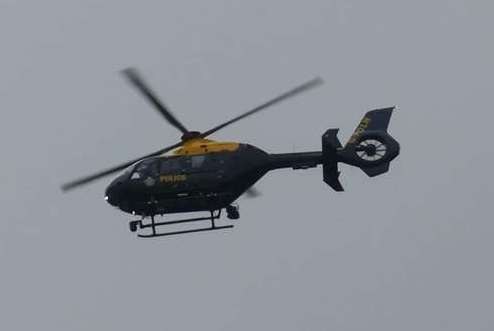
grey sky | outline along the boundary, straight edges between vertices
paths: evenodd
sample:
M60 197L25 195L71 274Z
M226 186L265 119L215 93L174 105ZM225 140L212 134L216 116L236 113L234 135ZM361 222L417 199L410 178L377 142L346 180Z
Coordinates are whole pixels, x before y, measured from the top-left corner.
M494 5L489 1L260 1L108 1L0 0L0 149L3 156L0 171L0 203L3 214L0 230L0 330L10 330L387 330L492 330L494 326L492 186L492 125ZM226 129L213 138L249 142L273 153L320 149L320 137L327 128L340 126L342 141L348 137L365 111L382 106L398 105L389 130L400 142L403 150L387 175L370 179L357 169L344 166L342 180L347 192L338 195L323 183L321 169L272 172L257 185L264 193L261 199L240 201L241 218L233 230L158 240L137 240L127 229L128 216L107 206L102 196L110 178L65 195L58 188L62 182L152 151L177 140L179 135L117 74L121 68L136 65L184 124L202 131L318 74L327 82L322 87Z

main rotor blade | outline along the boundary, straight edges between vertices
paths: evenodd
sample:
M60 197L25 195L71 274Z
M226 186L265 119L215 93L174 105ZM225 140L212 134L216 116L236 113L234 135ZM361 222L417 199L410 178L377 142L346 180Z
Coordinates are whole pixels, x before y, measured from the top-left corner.
M321 78L317 77L273 99L228 121L198 135L197 138L203 138L225 127L266 108L322 84L323 82ZM181 146L185 142L182 141L175 144L152 153L135 159L86 177L75 180L62 185L62 190L67 191L106 176L122 170L143 159L159 155L167 152ZM189 132L163 105L154 95L148 87L144 83L135 70L129 68L123 72L128 78L148 99L165 117L171 124L184 133Z
M95 174L78 179L67 183L62 185L62 191L67 191L85 184L89 183L98 179L114 173L122 170L143 159L150 157L156 156L167 152L181 146L183 142L180 142L175 144L155 152L127 162L119 165L99 172Z
M260 196L261 194L261 192L253 186L251 187L245 191L244 195L248 198L255 198Z
M317 77L288 91L271 100L264 103L255 108L244 113L236 117L205 132L201 133L199 137L204 138L221 129L240 120L256 113L266 108L281 102L289 98L297 95L322 84L323 84L323 80L319 77Z
M165 118L170 124L179 130L183 133L189 132L184 125L172 114L158 98L155 94L144 81L139 74L136 69L132 68L128 68L122 71L122 72L127 79L144 95L147 99Z

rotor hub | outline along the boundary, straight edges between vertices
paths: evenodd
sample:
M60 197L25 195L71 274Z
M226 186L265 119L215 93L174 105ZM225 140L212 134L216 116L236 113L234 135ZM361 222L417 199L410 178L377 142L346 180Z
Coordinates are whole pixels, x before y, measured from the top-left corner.
M187 131L182 135L181 140L185 142L199 137L201 133L198 131Z
M376 153L377 149L375 145L366 145L368 146L364 146L363 149L366 153L368 156L372 156L376 155Z

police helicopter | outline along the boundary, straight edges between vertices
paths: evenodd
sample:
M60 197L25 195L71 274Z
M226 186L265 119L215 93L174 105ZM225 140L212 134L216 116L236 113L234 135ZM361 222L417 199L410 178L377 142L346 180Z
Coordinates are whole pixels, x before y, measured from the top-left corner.
M234 202L244 193L253 194L252 186L269 171L283 168L306 169L322 165L323 181L336 191L343 191L343 187L339 180L338 162L358 167L371 177L388 172L390 162L398 156L400 148L398 142L386 132L394 107L377 109L367 112L346 144L342 145L337 136L339 129L328 129L322 136L322 147L320 151L289 153L268 153L250 144L226 141L217 141L207 138L221 129L258 112L317 86L323 83L320 78L315 78L288 91L228 121L202 132L189 130L178 120L150 88L135 69L129 68L122 72L128 80L170 124L182 133L181 140L173 145L97 173L63 184L62 190L67 191L109 175L122 171L120 175L114 179L106 189L105 198L110 205L140 218L129 223L130 230L134 232L139 231L138 236L146 238L229 228L234 225L218 225L214 222L220 218L223 208L229 219L239 219L239 208ZM169 214L207 211L207 216L175 220L156 220L156 216ZM209 222L206 227L184 229L163 232L158 230L170 225L197 222Z

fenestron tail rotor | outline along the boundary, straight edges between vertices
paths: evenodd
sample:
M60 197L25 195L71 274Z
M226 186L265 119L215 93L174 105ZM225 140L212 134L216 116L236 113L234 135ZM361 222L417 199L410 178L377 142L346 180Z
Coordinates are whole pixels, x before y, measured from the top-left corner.
M378 161L385 157L387 150L387 146L382 142L376 139L365 139L360 142L355 148L356 154L362 159L366 161L372 161L370 162Z
M183 124L169 111L144 82L135 69L126 69L123 72L130 82L140 90L150 103L154 105L158 111L162 114L169 123L183 133L181 141L160 150L96 173L67 183L61 187L64 192L120 171L133 164L146 158L163 154L181 146L186 141L197 138L204 138L238 121L276 104L302 93L322 84L322 79L318 77L302 84L232 119L201 133L197 131L188 131Z

